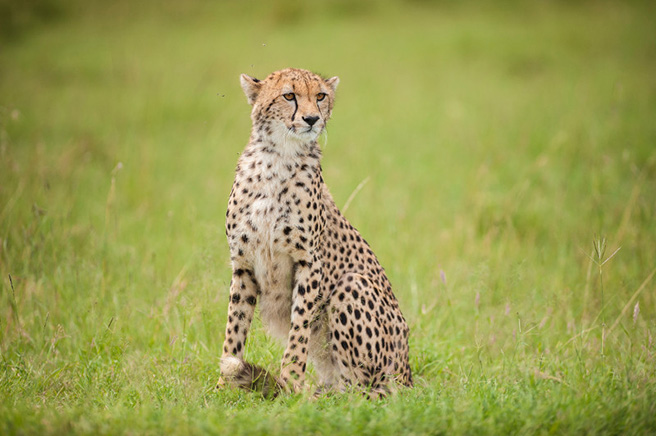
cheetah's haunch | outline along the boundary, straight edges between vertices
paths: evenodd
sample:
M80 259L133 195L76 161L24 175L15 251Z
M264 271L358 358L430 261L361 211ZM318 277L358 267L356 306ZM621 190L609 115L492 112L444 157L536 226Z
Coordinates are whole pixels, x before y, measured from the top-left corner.
M323 386L342 389L348 386L360 386L381 393L390 381L412 387L411 371L408 362L408 328L384 271L368 244L339 211L323 181L320 162L321 153L317 140L331 115L338 78L324 79L306 70L285 69L260 80L241 75L241 84L251 106L253 126L250 140L239 160L226 214L226 228L233 270L219 386L228 384L275 394L284 388L300 391L304 381L308 357L313 363ZM258 299L261 318L268 332L286 344L279 377L274 377L261 368L246 363L243 359L244 346Z

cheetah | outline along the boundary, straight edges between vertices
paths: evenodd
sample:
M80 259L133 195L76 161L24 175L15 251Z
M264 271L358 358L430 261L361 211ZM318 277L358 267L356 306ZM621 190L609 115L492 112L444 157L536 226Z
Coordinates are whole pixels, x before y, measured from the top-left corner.
M340 212L322 178L321 151L317 141L332 113L338 77L325 79L307 70L289 68L275 72L261 80L242 74L239 80L251 108L252 130L249 142L239 159L226 213L226 234L229 245L232 267L228 313L218 387L229 385L276 395L284 391L299 392L303 387L308 359L313 363L322 390L343 390L349 387L384 395L395 385L412 386L412 377L408 359L408 327L384 270L368 244ZM268 334L280 340L285 348L278 377L243 360L244 347L258 301L260 317Z

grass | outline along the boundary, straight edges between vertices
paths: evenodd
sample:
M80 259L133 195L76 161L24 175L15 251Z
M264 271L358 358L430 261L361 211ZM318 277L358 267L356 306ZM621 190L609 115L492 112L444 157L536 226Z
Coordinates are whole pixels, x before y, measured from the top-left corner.
M314 6L291 3L117 2L44 2L47 12L4 28L0 49L0 434L146 434L269 433L395 434L550 433L646 434L656 432L656 225L656 123L656 38L653 5L636 2L498 2L327 2ZM337 103L324 146L324 176L339 206L349 202L347 216L372 245L387 270L411 329L411 363L417 387L376 403L347 393L311 401L303 394L267 401L247 392L214 391L225 322L230 271L223 217L237 157L249 137L249 110L238 84L239 72L260 77L285 66L304 67L341 78ZM282 352L256 321L245 353L248 360L276 369Z

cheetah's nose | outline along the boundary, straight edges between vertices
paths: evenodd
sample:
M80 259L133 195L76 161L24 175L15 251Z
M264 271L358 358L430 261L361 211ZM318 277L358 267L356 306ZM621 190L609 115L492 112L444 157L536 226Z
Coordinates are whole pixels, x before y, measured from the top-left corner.
M319 118L319 116L305 116L301 118L310 126L313 126Z

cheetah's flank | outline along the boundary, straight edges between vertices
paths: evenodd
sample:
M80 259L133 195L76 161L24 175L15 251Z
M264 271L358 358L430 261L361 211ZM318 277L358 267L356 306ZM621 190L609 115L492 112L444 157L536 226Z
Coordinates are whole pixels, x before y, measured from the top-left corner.
M313 362L323 387L334 389L355 386L371 390L376 396L387 392L390 382L412 387L412 378L408 360L408 328L385 272L367 243L337 208L323 180L320 162L321 154L317 141L331 115L338 78L325 79L309 71L297 69L284 69L261 80L241 75L241 85L252 107L252 131L249 142L238 162L235 179L228 203L226 226L233 270L219 386L230 385L276 394L286 388L298 392L303 386L308 358ZM244 346L258 299L262 321L269 334L281 340L286 346L281 366L281 375L277 377L243 361Z

